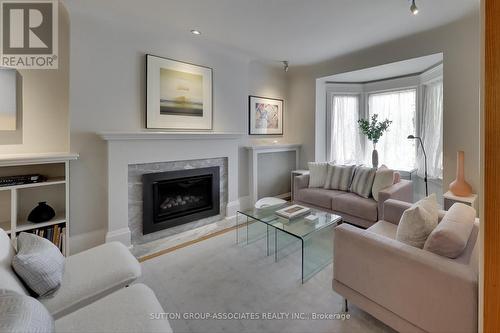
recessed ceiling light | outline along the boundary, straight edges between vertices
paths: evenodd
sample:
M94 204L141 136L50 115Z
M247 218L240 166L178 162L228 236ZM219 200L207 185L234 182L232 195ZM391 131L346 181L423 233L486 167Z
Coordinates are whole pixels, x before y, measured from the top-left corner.
M412 0L412 3L410 7L410 11L411 11L413 15L417 15L419 12L419 10L415 3L415 0Z
M194 29L190 31L192 32L191 33L195 35L201 35L201 32L198 30Z

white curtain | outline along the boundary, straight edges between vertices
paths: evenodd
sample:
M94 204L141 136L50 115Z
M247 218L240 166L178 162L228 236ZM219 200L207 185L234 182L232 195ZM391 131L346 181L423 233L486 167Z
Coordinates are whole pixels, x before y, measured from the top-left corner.
M393 169L410 171L416 167L415 145L416 141L407 139L408 135L416 133L416 89L408 89L404 90L369 94L368 98L369 118L374 114L378 114L378 120L381 121L388 119L392 121L388 131L384 133L376 146L379 156L379 165L384 164ZM365 163L371 165L372 144L366 138Z
M423 100L422 111L419 117L419 135L422 139L426 152L427 158L428 178L442 179L443 173L443 82L440 80L423 86ZM417 162L418 170L417 174L422 177L424 176L424 156L420 147L417 151Z
M359 95L333 95L331 101L329 134L330 138L330 146L328 160L340 164L356 164L361 162L363 154L362 155L361 142L358 129L359 109Z

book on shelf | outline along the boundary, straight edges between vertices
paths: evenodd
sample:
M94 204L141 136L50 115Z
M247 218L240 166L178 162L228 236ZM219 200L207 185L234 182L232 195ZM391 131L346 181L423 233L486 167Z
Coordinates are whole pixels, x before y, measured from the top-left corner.
M60 248L64 256L66 255L66 239L65 228L61 229L63 230L62 237L61 241Z

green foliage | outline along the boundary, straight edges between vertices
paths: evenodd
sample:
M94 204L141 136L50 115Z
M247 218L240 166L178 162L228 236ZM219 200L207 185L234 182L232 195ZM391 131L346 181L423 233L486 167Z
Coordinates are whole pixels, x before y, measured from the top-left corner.
M384 133L386 131L387 131L392 121L386 119L382 122L378 122L378 114L373 114L370 120L368 119L362 119L358 120L358 124L361 131L364 135L366 135L369 140L376 144Z

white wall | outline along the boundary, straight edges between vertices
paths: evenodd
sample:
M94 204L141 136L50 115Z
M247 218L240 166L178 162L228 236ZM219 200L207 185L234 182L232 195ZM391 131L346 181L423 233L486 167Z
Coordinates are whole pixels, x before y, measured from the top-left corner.
M285 73L278 63L265 63L257 61L252 61L249 66L248 87L249 95L261 96L275 98L284 100L284 136L250 136L246 134L242 140L239 152L239 172L240 176L239 191L240 198L249 196L250 192L248 179L249 175L249 164L248 151L242 146L260 143L268 143L276 141L281 142L295 142L294 134L290 129L290 116L288 112L287 83L288 73ZM272 167L283 167L287 168L287 166L282 164L283 160L270 160L262 161L261 167L270 171L269 177L273 177ZM247 104L244 115L245 119L245 127L244 132L248 133L248 99L246 99Z
M304 166L307 161L315 160L315 121L321 121L315 118L316 78L361 69L436 53L443 52L444 56L444 177L443 185L445 189L454 178L456 166L456 152L464 149L466 158L466 177L473 187L475 191L479 191L480 181L479 154L480 50L480 28L479 13L477 12L451 24L439 28L343 56L317 65L291 68L289 84L289 111L291 119L291 131L298 134L298 138L304 145L301 162Z
M144 129L145 111L145 54L147 53L207 66L213 68L213 90L214 130L222 132L242 132L242 138L236 142L241 146L253 141L247 136L248 94L256 94L279 98L286 98L286 82L283 72L269 64L253 61L246 55L205 41L202 36L194 36L187 30L182 33L159 30L145 22L131 25L125 17L100 17L99 8L90 7L80 0L67 0L71 22L71 75L70 80L71 150L80 153L80 160L72 164L71 217L72 252L77 251L104 241L107 222L107 145L95 133L102 131L140 131ZM240 197L248 196L248 170L245 149L239 148L239 179L236 191Z
M59 64L57 70L19 70L18 81L18 88L21 92L19 103L21 117L17 131L0 131L0 154L13 154L59 152L67 152L69 148L69 122L68 117L69 99L69 18L68 13L64 5L59 5Z

